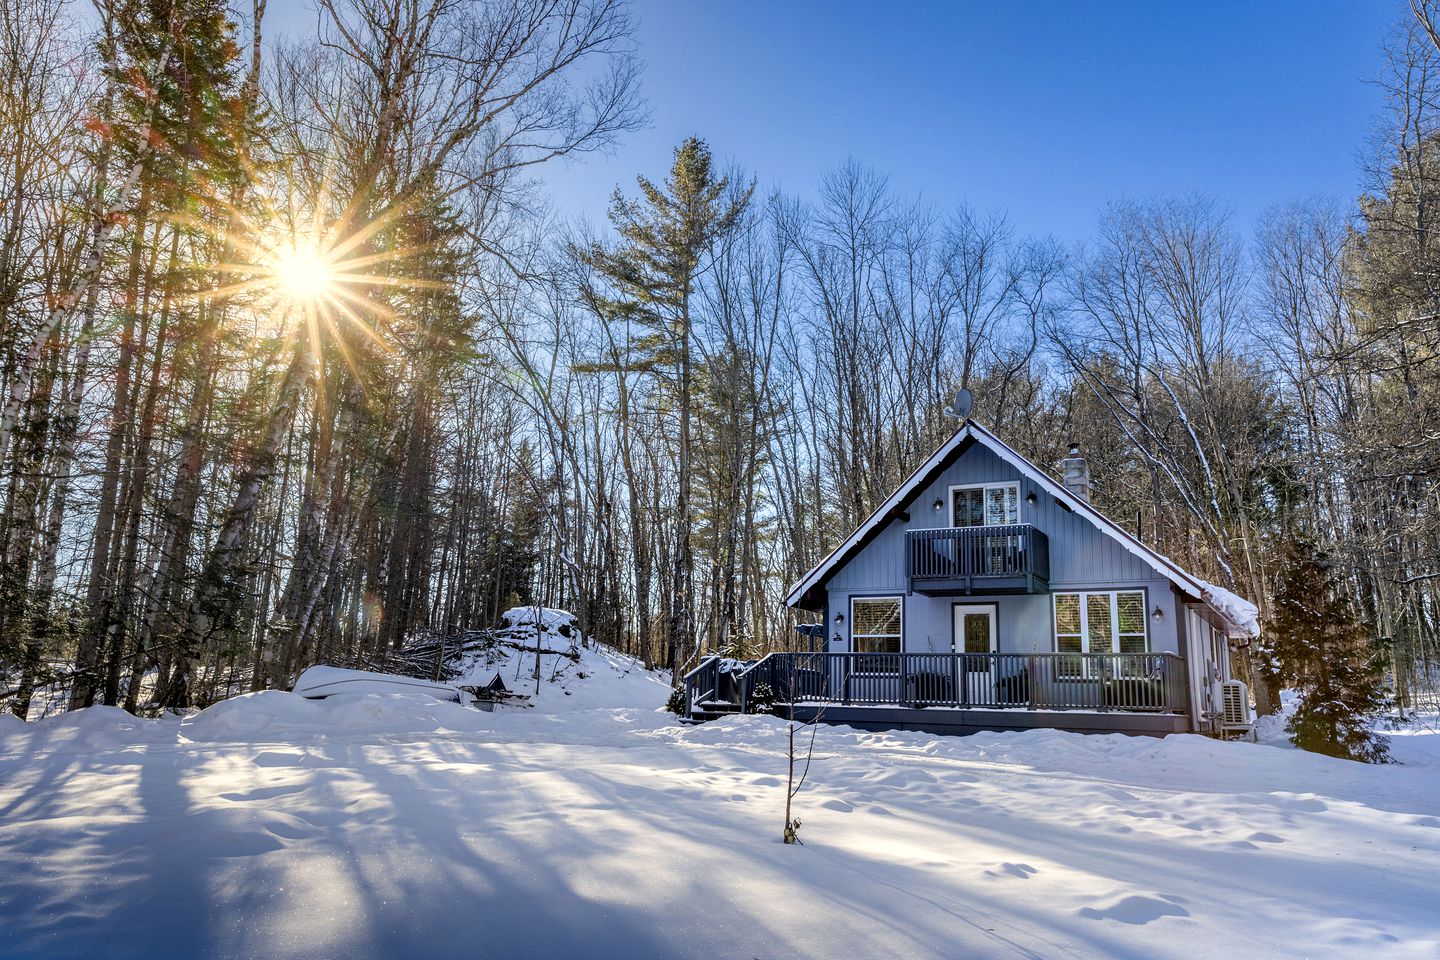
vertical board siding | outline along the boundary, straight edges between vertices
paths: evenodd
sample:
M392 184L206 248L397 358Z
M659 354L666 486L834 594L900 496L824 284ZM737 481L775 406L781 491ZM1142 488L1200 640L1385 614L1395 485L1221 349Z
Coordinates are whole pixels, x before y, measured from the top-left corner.
M1177 620L1185 613L1169 583L1153 567L1102 532L1084 517L1060 506L1050 495L983 446L975 444L905 506L911 520L892 519L871 543L831 576L828 586L831 612L849 610L850 596L905 593L908 588L905 564L905 531L949 526L949 488L954 485L1018 481L1020 486L1020 522L1033 524L1050 537L1051 591L1145 588L1151 651L1178 653ZM1053 649L1050 595L1011 596L929 597L912 593L904 597L905 650L912 652L948 652L951 648L953 602L982 602L998 604L997 638L1000 652L1047 652ZM849 650L849 623L831 624L829 650ZM1156 606L1163 611L1160 624L1149 619ZM932 505L938 497L943 509L936 513ZM1024 501L1031 492L1037 497L1034 505Z

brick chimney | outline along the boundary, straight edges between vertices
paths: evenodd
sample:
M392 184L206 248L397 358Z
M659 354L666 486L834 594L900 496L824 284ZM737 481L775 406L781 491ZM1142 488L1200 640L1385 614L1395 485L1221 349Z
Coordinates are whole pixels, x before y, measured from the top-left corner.
M1063 484L1070 493L1086 503L1090 503L1090 475L1087 462L1081 455L1079 443L1070 443L1067 457L1062 460Z

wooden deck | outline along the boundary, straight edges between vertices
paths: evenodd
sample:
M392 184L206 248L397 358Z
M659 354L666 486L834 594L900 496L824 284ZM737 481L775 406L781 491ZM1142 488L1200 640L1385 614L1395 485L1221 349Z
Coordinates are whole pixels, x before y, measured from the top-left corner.
M695 722L735 713L765 712L872 730L893 729L955 734L1047 728L1078 732L1113 732L1159 736L1189 731L1184 664L1173 654L899 654L776 653L749 664L710 656L685 677L686 717Z

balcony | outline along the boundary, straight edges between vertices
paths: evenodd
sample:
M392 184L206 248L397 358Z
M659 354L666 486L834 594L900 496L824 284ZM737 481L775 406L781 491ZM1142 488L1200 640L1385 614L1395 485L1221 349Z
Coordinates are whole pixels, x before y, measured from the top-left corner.
M906 532L906 564L910 592L931 596L950 596L978 594L1042 594L1048 590L1050 571L1048 535L1029 524L1008 525L913 530Z

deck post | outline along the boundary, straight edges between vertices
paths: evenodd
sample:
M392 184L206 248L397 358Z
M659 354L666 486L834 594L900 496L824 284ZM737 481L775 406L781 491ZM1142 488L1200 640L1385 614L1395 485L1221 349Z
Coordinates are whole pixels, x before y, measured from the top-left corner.
M1038 669L1038 659L1032 654L1028 657L1027 668L1028 681L1026 685L1029 698L1029 710L1035 710L1037 702L1036 691L1039 685Z

